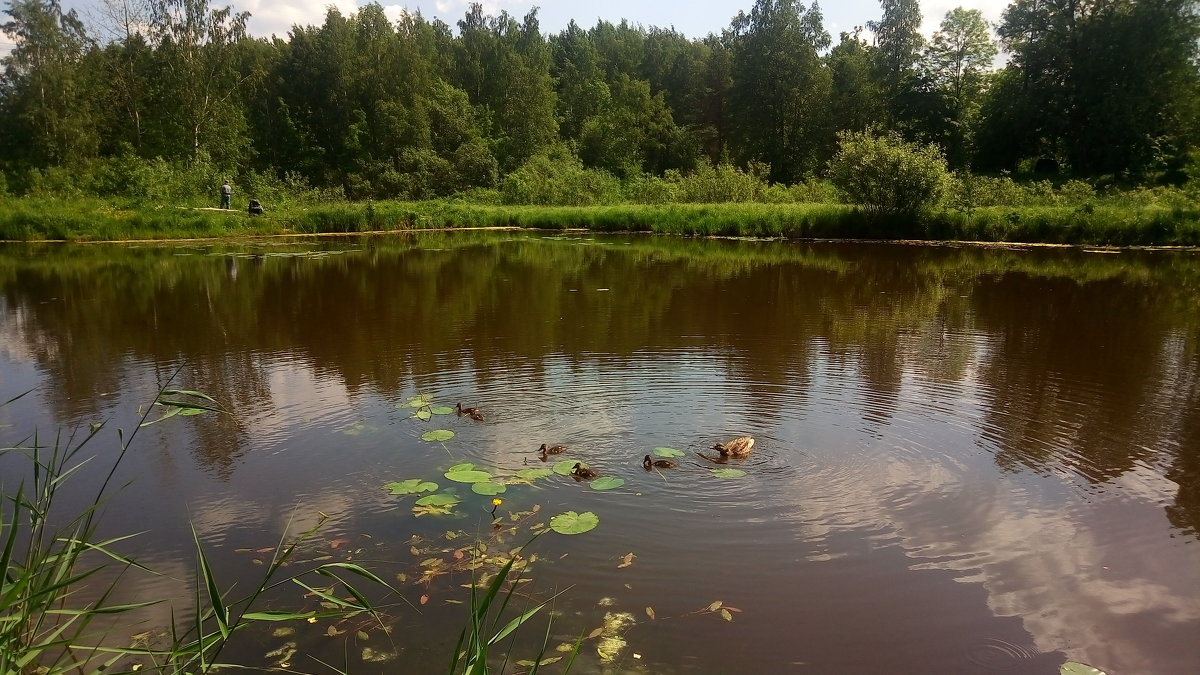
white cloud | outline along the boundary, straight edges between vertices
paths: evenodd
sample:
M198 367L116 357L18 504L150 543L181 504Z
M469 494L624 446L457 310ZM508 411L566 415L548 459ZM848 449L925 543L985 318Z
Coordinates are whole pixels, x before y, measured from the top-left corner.
M285 38L294 25L322 25L329 6L335 7L345 16L357 11L357 4L352 0L294 0L284 3L271 0L240 0L235 3L235 8L240 11L248 11L252 14L248 24L249 33L258 36L267 36L274 35Z

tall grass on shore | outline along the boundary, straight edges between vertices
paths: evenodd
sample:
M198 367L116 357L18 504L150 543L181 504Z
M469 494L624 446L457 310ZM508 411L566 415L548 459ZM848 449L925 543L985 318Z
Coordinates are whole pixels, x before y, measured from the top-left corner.
M84 241L187 238L218 238L288 234L350 233L461 228L510 227L558 230L575 228L606 232L631 231L694 236L730 236L802 239L902 239L1102 245L1200 245L1200 204L1116 202L1100 206L1088 201L1079 206L972 206L968 209L935 211L904 217L873 214L853 206L827 203L770 203L744 202L705 204L619 204L596 206L535 206L484 204L456 201L283 204L258 218L236 211L172 209L120 209L99 200L68 202L12 200L0 207L0 240L69 240Z

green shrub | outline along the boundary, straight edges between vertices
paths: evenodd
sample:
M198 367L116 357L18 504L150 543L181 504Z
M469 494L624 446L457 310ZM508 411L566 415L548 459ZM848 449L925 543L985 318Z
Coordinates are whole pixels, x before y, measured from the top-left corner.
M768 186L764 177L757 172L744 171L727 163L722 163L715 166L702 163L695 172L682 176L669 171L666 178L677 183L678 201L685 203L753 202L758 200Z
M935 207L944 196L950 177L943 154L938 147L906 142L895 133L879 136L866 132L843 131L838 134L840 148L829 164L830 178L850 203L858 204L873 212L881 214L915 214Z
M532 157L502 181L501 190L505 204L582 206L618 202L621 196L619 180L605 171L584 168L578 158L568 152L553 152Z

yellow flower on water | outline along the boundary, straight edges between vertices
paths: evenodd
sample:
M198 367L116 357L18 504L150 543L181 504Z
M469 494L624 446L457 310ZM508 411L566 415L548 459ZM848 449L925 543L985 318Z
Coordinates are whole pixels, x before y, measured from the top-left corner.
M315 617L309 617L307 620L308 623L317 623L318 619Z
M498 506L502 504L502 499L498 498L494 498L491 503L495 506Z

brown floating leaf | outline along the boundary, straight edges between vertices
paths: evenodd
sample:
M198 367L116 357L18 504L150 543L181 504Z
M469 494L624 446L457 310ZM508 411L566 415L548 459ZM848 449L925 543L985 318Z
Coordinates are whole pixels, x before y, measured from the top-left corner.
M604 631L604 627L600 627L595 629L588 635L588 639L594 638L600 636Z
M424 594L420 597L419 602L422 606L423 605L427 604L429 600L429 596L428 594Z
M329 541L329 547L335 550L349 543L350 543L350 539L345 537L341 537Z
M274 547L265 547L256 550L256 553L265 553L272 552L276 550Z
M622 557L622 562L616 567L623 568L627 567L631 565L635 556L632 552L631 552Z
M736 612L740 613L744 611L740 609L735 607L729 606L725 606L725 609L727 609L732 612Z
M650 619L655 620L656 618L655 612L654 612L653 608L648 606L645 610L647 615Z
M456 550L454 553L454 557L456 560L460 560L464 558L464 552L460 549L461 550Z

